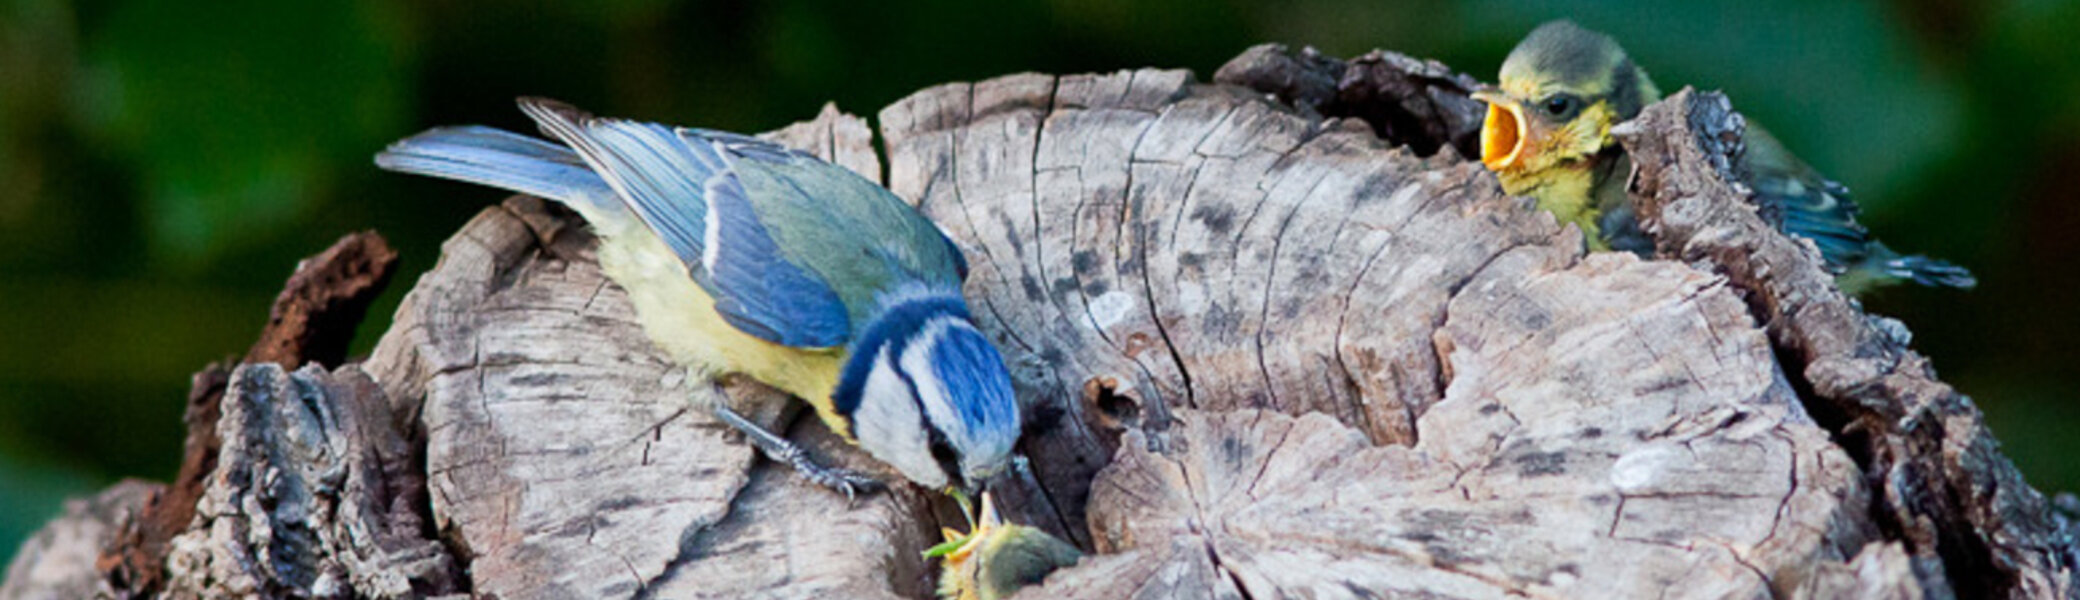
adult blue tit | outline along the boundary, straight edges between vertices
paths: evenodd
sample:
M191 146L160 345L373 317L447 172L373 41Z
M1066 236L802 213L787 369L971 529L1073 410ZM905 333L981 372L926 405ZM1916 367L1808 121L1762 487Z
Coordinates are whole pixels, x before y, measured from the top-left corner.
M1592 248L1651 253L1652 244L1639 229L1625 186L1632 164L1610 133L1611 126L1637 116L1644 106L1660 99L1660 91L1612 38L1563 20L1540 25L1514 48L1501 67L1498 87L1474 94L1490 106L1481 132L1481 157L1509 194L1529 196L1563 222L1579 226ZM1814 241L1842 290L1855 294L1902 280L1930 286L1973 287L1976 281L1967 270L1942 260L1897 254L1875 239L1856 220L1858 209L1843 185L1829 180L1795 156L1765 130L1751 123L1746 136L1746 152L1735 173L1752 190L1761 214L1786 233Z
M975 326L961 291L967 267L959 250L935 225L884 188L841 167L759 139L726 132L596 117L556 101L522 97L518 105L555 142L481 126L439 127L397 142L375 157L384 169L476 183L542 197L568 206L586 220L599 239L598 259L605 274L627 291L647 336L672 358L701 375L742 374L801 398L838 434L923 487L972 494L1006 470L1021 427L1020 412L1002 356ZM775 459L795 466L810 478L848 494L876 483L858 474L818 466L785 440L718 405L711 408Z

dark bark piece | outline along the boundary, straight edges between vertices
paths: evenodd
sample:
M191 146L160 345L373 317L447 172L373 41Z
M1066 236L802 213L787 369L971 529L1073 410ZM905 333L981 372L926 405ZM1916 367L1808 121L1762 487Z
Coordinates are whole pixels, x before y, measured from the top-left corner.
M399 258L378 233L366 231L344 236L326 250L299 263L270 309L270 318L244 361L300 365L309 360L334 366L343 363L349 342L371 303L383 292ZM141 517L126 522L97 564L115 588L147 593L160 588L167 541L190 525L203 490L204 478L216 468L219 443L216 427L221 414L219 402L231 368L214 363L194 375L184 412L187 427L182 458L174 483L146 500Z
M1311 45L1295 51L1282 44L1266 43L1251 47L1219 68L1213 76L1216 83L1235 85L1274 95L1280 101L1298 108L1316 110L1337 100L1338 85L1348 67L1345 61L1322 54Z
M1309 46L1296 52L1281 44L1264 44L1253 47L1226 64L1214 76L1217 83L1238 85L1276 96L1282 102L1328 116L1358 118L1370 124L1378 137L1427 157L1444 147L1452 147L1460 157L1478 157L1478 135L1486 109L1485 104L1471 98L1479 82L1436 61L1419 59L1379 49L1348 61L1326 56Z
M395 430L381 391L370 377L352 365L330 373L313 365L292 373L268 362L237 368L224 395L220 457L196 506L196 522L169 542L162 598L277 597L340 598L415 598L466 592L466 581L446 549L425 536L425 483L420 479L418 449Z
M1487 106L1469 96L1480 86L1477 81L1434 60L1423 60L1392 52L1376 50L1352 60L1339 83L1337 101L1324 108L1326 114L1362 118L1373 125L1383 139L1405 145L1425 156L1445 147L1453 148L1459 157L1479 157L1478 136Z
M271 308L269 322L245 358L246 362L270 362L293 366L313 362L333 367L345 363L348 347L368 308L387 286L399 257L381 236L370 230L346 235L322 253L300 262Z
M1638 120L1614 132L1633 155L1637 170L1631 186L1646 227L1656 235L1658 252L1712 268L1744 290L1751 310L1763 321L1800 387L1811 390L1806 402L1815 415L1841 434L1841 442L1862 466L1869 486L1880 491L1875 518L1915 558L1914 571L1931 595L1972 598L2076 596L2077 592L2075 531L2053 518L2044 496L2028 486L1998 446L1970 399L1937 379L1928 360L1909 348L1904 324L1868 314L1833 286L1812 243L1784 236L1759 218L1743 187L1727 184L1741 156L1745 122L1722 95L1686 90L1646 109Z

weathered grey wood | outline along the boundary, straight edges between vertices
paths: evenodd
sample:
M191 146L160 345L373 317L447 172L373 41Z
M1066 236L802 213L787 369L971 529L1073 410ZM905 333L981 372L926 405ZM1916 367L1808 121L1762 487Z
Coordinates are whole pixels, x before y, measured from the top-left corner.
M0 600L67 600L113 596L115 591L96 564L103 548L116 539L125 522L136 519L150 497L161 492L163 484L126 479L91 498L72 499L66 502L63 514L53 520L24 542L0 579Z
M2074 596L2071 536L1997 453L1968 402L1935 381L1895 333L1831 292L1808 256L1750 229L1710 162L1739 131L1648 119L1629 137L1665 252L1692 264L1583 253L1580 234L1501 191L1479 164L1464 159L1472 81L1437 64L1380 52L1350 61L1260 47L1223 69L1216 86L1171 69L1068 76L1027 74L926 88L878 113L890 188L938 222L970 257L969 292L981 327L1003 348L1031 423L1019 450L1031 458L1038 488L1004 489L1005 513L1098 552L1021 597L1678 597L1901 598ZM395 594L395 581L455 570L455 584L411 589L502 597L925 597L933 570L918 554L958 520L944 500L864 457L768 388L693 380L650 347L621 289L602 277L582 221L541 201L517 196L483 212L446 244L440 264L419 278L372 357L336 372L241 368L243 386L305 402L225 410L225 453L167 571L171 596L239 589ZM722 400L784 430L827 462L874 472L897 486L853 505L760 458L702 408ZM66 544L95 543L106 509L59 520L27 563L42 577L9 581L0 597L47 597L91 583L116 596L129 588L64 573ZM817 118L768 135L880 180L883 162L865 121L827 106ZM248 501L263 466L304 484L346 477L347 487L299 486L334 504L310 526L344 536L272 539L252 532L300 531L291 515ZM398 467L399 444L423 455L423 502L352 481L408 482L422 470ZM252 548L320 548L290 561ZM329 427L309 414L352 414Z
M1614 131L1641 165L1632 186L1646 227L1656 233L1660 253L1708 265L1745 289L1752 311L1765 319L1771 335L1785 355L1786 370L1813 394L1807 404L1841 436L1846 449L1863 464L1867 484L1880 491L1875 517L1914 559L1914 574L1931 594L1967 597L2080 597L2080 555L2073 526L2054 518L2043 495L2028 485L1999 447L1970 399L1936 378L1931 361L1908 348L1909 331L1897 321L1864 313L1856 302L1835 288L1811 243L1783 236L1759 217L1727 173L1740 159L1745 122L1722 95L1686 90L1648 109L1634 122Z
M1452 288L1505 248L1532 243L1579 248L1579 237L1561 233L1549 218L1500 195L1479 165L1454 161L1443 167L1377 141L1361 123L1312 119L1230 87L1188 86L1180 71L1141 71L1061 79L1058 90L1031 75L928 89L882 111L883 136L889 143L892 189L909 198L961 240L977 240L969 289L1016 366L1023 396L1059 403L1061 419L1041 426L1056 433L1025 444L1062 513L1063 528L1079 534L1085 486L1119 431L1088 398L1128 397L1143 424L1160 431L1169 406L1326 411L1382 442L1413 442L1413 418L1442 393L1430 337Z
M1101 550L1160 564L1127 574L1083 567L1057 573L1047 584L1081 587L1088 597L1169 597L1174 595L1350 597L1412 595L1449 598L1552 597L1770 597L1774 586L1790 589L1875 537L1854 463L1811 422L1776 367L1768 343L1722 280L1678 265L1601 254L1579 264L1566 252L1529 246L1507 252L1481 271L1451 301L1436 341L1451 380L1443 397L1415 422L1427 435L1412 447L1375 446L1362 433L1318 412L1295 418L1262 411L1188 412L1168 452L1126 451L1099 478L1090 509ZM1049 597L1050 588L1023 597Z

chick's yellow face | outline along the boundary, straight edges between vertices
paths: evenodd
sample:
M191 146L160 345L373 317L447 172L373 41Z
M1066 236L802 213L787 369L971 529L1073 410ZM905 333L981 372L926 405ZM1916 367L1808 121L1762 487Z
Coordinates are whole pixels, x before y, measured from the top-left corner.
M1563 221L1581 224L1585 232L1594 232L1595 207L1591 205L1599 170L1615 143L1609 132L1612 125L1635 116L1643 105L1658 98L1658 91L1644 73L1634 65L1613 39L1562 20L1539 26L1515 47L1500 68L1499 86L1473 95L1490 105L1481 134L1483 163L1498 175L1498 180L1509 194L1531 196Z
M1596 95L1528 80L1505 78L1500 89L1476 93L1474 97L1490 104L1481 133L1482 162L1496 173L1506 192L1517 195L1533 194L1543 188L1587 186L1586 178L1576 183L1577 176L1585 178L1594 158L1613 142L1608 132L1617 119L1609 103ZM1585 193L1587 189L1570 191Z

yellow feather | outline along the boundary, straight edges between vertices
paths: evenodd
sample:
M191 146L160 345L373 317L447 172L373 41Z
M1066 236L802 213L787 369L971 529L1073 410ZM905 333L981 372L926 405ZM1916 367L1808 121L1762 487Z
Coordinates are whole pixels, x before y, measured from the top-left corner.
M725 322L714 309L713 298L691 279L682 263L658 236L631 218L617 224L593 221L602 241L598 254L603 271L627 291L641 323L654 342L676 361L706 371L693 375L712 377L740 373L807 401L830 428L852 443L849 424L835 410L832 399L845 358L844 347L809 349L782 346L748 335Z
M1535 198L1539 208L1551 212L1562 223L1573 223L1580 228L1592 250L1606 250L1597 221L1599 210L1594 197L1598 174L1596 158L1603 149L1614 142L1609 133L1616 115L1607 101L1598 101L1584 109L1571 121L1541 138L1540 147L1528 152L1528 160L1510 168L1497 171L1498 179L1507 193Z

